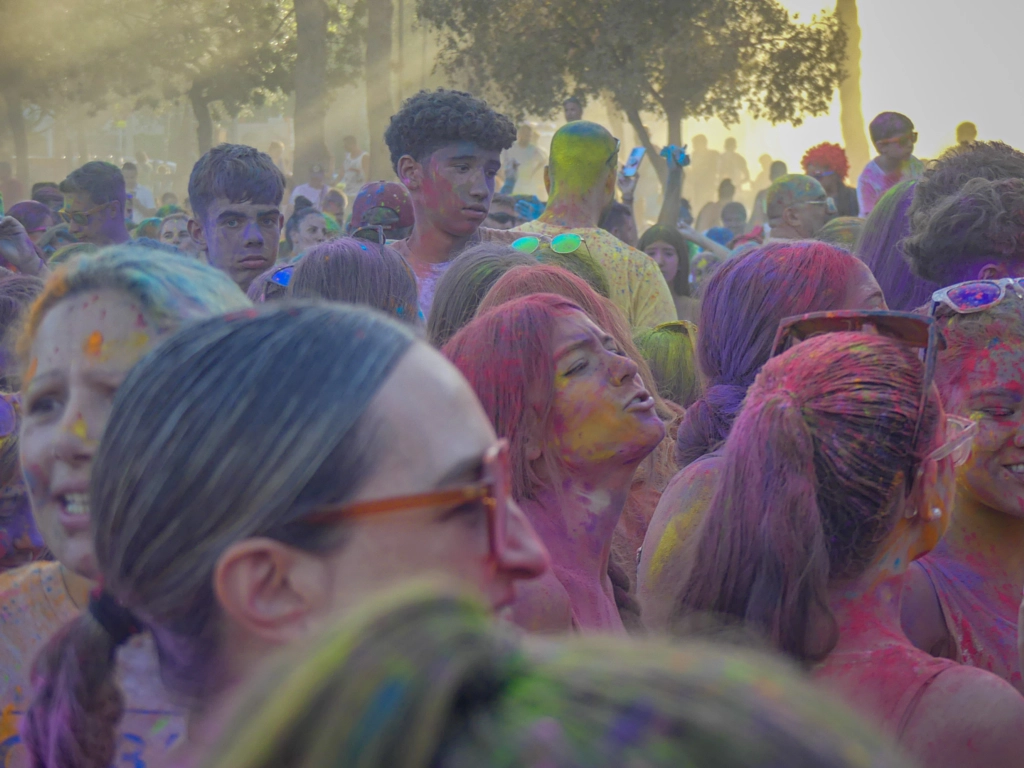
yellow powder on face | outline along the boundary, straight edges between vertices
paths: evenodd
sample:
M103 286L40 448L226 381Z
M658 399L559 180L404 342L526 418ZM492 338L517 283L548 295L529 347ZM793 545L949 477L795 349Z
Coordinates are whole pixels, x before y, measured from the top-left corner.
M81 440L83 441L87 440L88 432L88 428L84 419L80 416L74 423L71 428L71 432Z
M102 351L104 338L102 334L98 331L93 331L88 337L83 346L83 350L84 354L90 357L98 357Z

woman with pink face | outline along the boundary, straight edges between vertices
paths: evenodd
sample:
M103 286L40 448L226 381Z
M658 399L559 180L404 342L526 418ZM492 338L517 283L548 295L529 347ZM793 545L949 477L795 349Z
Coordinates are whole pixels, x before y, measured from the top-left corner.
M655 400L642 384L637 367L609 334L595 325L579 307L561 296L538 294L508 302L485 312L456 334L442 351L467 376L499 434L509 438L514 494L552 555L550 576L530 583L515 608L515 621L530 631L558 632L568 630L618 632L624 631L608 570L611 542L637 468L665 437L665 426L657 414Z
M1024 692L1018 648L1018 609L1024 584L1024 291L1012 278L1001 281L974 281L939 291L934 314L943 328L949 346L940 356L936 378L948 412L977 422L979 430L970 459L958 474L956 500L950 528L933 552L913 565L903 603L903 626L914 645L930 653L993 672Z
M105 588L90 598L88 611L70 621L36 659L35 696L23 730L38 765L57 751L82 756L74 765L110 766L120 713L108 705L120 691L112 660L137 631L146 630L158 649L159 669L150 669L151 680L162 680L188 712L188 739L175 762L188 764L221 724L220 708L269 654L307 637L372 592L429 573L479 594L494 611L508 611L516 599L516 581L539 576L547 566L546 552L523 514L508 497L507 455L467 383L451 365L404 326L372 310L336 304L284 304L206 319L179 331L135 366L108 408L108 430L96 451L90 494L71 501L91 509L92 562ZM67 484L55 477L54 492L64 495Z
M22 382L20 454L34 521L55 561L30 563L0 574L0 706L20 715L30 701L30 666L36 653L61 626L85 609L99 572L90 532L89 483L95 452L106 425L115 392L133 365L163 337L187 321L249 304L236 285L222 273L193 261L143 249L119 247L73 260L51 276L31 311L20 344L27 362ZM149 639L140 636L122 650L117 668L128 686L127 711L120 749L153 758L182 731L182 720L153 674L155 659ZM0 739L14 751L7 764L20 764L23 749L15 734L0 730ZM161 721L167 724L159 738L151 730Z

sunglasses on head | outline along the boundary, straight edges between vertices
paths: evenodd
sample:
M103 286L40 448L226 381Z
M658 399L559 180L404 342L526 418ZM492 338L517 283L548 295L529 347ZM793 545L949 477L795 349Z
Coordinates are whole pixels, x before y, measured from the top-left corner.
M481 503L487 515L490 557L497 562L506 548L507 519L509 512L509 495L511 491L511 474L509 458L509 445L507 440L500 440L485 452L482 458L482 469L481 478L478 482L453 488L317 509L303 518L307 522L315 524L336 524L346 519L374 517L381 514L435 507L446 507L455 508L473 502Z
M617 159L620 151L621 143L620 139L616 138L615 141L615 150L611 153L606 161L606 165L610 165L613 161Z
M520 252L532 254L545 248L559 254L570 254L582 249L587 249L582 237L574 233L563 233L548 240L535 236L525 236L514 241L510 246Z
M1002 302L1006 296L1006 289L1010 288L1019 298L1024 299L1024 278L1010 277L993 280L973 280L960 283L937 290L933 293L930 314L934 317L940 307L946 307L958 314L969 314L984 311Z
M819 312L786 318L781 321L772 349L772 357L779 355L797 343L813 336L839 332L867 332L893 339L923 352L924 374L911 445L916 445L935 372L938 352L946 348L945 340L933 318L905 312L875 310L871 311L853 311Z
M350 237L367 241L380 245L385 245L387 241L387 237L384 227L377 225L367 225L355 229L351 232Z

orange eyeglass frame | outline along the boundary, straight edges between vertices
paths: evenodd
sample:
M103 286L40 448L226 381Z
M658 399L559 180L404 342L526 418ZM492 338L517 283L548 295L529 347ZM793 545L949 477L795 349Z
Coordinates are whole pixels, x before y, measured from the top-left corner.
M454 488L373 500L316 510L304 517L305 521L316 524L332 524L348 519L433 507L455 507L469 502L480 501L487 512L490 554L496 559L504 549L507 529L508 501L511 482L508 441L503 438L486 450L482 459L482 479L475 483Z

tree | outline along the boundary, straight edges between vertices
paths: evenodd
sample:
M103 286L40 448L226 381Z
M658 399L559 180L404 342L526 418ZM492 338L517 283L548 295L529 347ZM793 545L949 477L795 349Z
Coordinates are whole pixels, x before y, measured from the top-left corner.
M837 0L836 13L847 34L845 65L847 75L839 86L841 130L846 151L852 170L857 173L867 165L871 158L865 127L860 83L861 77L861 52L860 48L861 34L856 0Z
M389 152L383 138L389 118L396 110L392 99L391 78L391 68L393 9L393 0L372 0L368 9L365 65L370 167L371 178L376 179L391 176L392 172Z
M803 116L825 114L842 76L846 37L835 14L824 14L803 25L775 0L519 0L513 3L495 3L490 0L418 0L419 17L439 31L442 39L442 66L449 75L465 78L474 89L513 107L517 113L553 114L566 96L575 93L595 98L605 90L628 118L664 180L665 168L641 119L641 111L651 111L667 119L669 144L681 144L683 119L717 117L727 124L737 122L742 111L775 122L801 123Z

